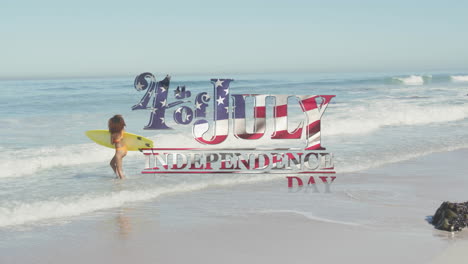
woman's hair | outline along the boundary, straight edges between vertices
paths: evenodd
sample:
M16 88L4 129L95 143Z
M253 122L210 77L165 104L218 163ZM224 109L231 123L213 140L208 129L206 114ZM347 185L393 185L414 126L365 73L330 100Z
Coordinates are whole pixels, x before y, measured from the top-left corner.
M126 125L122 115L114 115L113 117L109 119L108 124L109 131L111 134L114 133L120 133Z

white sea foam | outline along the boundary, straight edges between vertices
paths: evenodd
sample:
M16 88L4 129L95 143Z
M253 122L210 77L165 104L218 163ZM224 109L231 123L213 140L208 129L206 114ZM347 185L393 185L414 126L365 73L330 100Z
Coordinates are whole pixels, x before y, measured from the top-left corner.
M87 143L57 147L47 147L29 148L22 150L9 150L0 153L0 178L28 176L33 175L44 170L60 167L73 166L80 166L93 163L101 163L106 165L110 160L114 152L112 149L103 147L93 143ZM175 135L174 133L168 134L160 134L156 136L147 137L155 141L156 147L163 148L183 148L189 146L196 146L197 143L190 133L179 132ZM231 148L235 146L238 148L246 147L251 147L252 142L247 140L238 141L232 134L223 144L214 146L220 148ZM141 153L136 151L129 151L125 160L134 159L139 159L144 160ZM261 139L256 141L256 144L262 144L267 145L272 143L268 136L265 136ZM292 142L287 140L276 140L275 144L291 145ZM304 146L304 140L294 140L298 147ZM272 131L265 134L270 135Z
M379 159L373 159L370 157L366 160L362 160L356 163L350 162L341 166L336 166L336 173L349 173L362 171L383 166L389 164L410 160L429 155L434 153L445 152L453 151L461 149L468 148L468 144L458 144L460 145L449 146L436 148L432 148L420 151L413 152L399 153L396 156L394 152L393 155L381 155Z
M413 75L412 75L408 77L394 77L393 79L398 81L406 85L420 85L424 84L424 80L423 76Z
M468 75L453 75L455 76L451 76L451 80L455 82L468 82Z
M163 195L189 192L199 190L213 186L228 186L238 184L262 182L284 177L285 176L272 174L268 175L263 174L255 176L235 176L225 179L214 179L196 183L185 183L164 187L153 188L145 190L140 190L132 191L126 190L98 195L87 194L77 197L60 197L43 201L34 202L8 201L0 205L0 227L19 225L49 219L75 216L100 210L119 207L127 203L151 200L159 197Z
M22 150L17 150L5 151L0 154L0 178L7 177L15 177L34 174L41 170L48 169L60 166L69 166L100 162L108 162L112 156L113 150L91 143L89 144L81 144L58 147L50 147L30 148ZM129 153L129 155L133 155L136 153Z
M364 134L373 132L385 126L409 126L451 122L461 120L468 118L468 105L448 105L432 104L423 106L412 104L405 104L394 101L389 102L382 101L376 102L372 105L368 107L360 107L358 106L347 109L349 110L340 114L329 117L323 122L322 131L323 135L331 136L349 134Z

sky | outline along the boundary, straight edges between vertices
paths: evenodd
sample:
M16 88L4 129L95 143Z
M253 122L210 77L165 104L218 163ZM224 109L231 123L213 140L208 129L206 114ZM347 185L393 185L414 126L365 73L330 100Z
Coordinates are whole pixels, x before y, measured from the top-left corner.
M155 72L197 74L228 73L404 71L468 71L468 15L468 3L464 1L411 1L405 0L379 1L295 0L271 1L247 0L217 1L209 0L185 1L176 0L130 1L104 1L94 0L66 1L44 0L40 1L0 0L0 78L15 78L97 76L131 76L144 71Z

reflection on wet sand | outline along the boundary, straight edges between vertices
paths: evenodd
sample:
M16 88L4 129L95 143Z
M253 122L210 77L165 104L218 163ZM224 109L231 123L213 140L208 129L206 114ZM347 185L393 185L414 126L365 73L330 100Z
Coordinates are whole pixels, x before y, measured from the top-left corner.
M116 221L119 232L120 237L124 239L127 239L132 231L131 218L130 220L129 213L130 209L128 208L120 208L116 217Z

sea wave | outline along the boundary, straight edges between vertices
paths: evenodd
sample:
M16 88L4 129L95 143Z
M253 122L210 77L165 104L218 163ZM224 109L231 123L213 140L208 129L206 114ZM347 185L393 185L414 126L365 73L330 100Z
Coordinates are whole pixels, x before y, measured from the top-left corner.
M429 80L433 77L429 75L426 76L418 75L412 75L408 77L393 77L393 81L394 80L397 82L407 85L421 85L425 83L425 81Z
M34 174L42 170L48 169L61 166L69 166L109 161L113 154L113 150L99 146L96 144L92 143L90 144L80 144L65 146L56 146L33 148L29 148L21 150L17 150L3 151L0 155L0 178L11 177L15 177ZM131 156L137 153L129 153L130 157Z
M6 149L0 153L0 178L18 177L22 176L33 175L41 171L58 167L75 166L96 163L108 164L114 153L113 149L104 147L93 143L85 143L83 144L77 144L58 146L52 146L32 147L28 148L11 150L12 149ZM157 143L158 147L183 147L188 145L190 140L195 140L181 133L177 135L178 140L174 142L174 135L170 134L146 137ZM141 158L142 154L137 151L129 151L124 161Z
M379 101L368 107L359 107L349 108L347 112L329 117L325 113L325 119L322 126L322 134L332 136L350 134L364 134L373 132L386 126L409 126L451 122L461 120L468 118L468 105L435 105L431 104L425 106L403 103Z
M357 172L380 167L386 165L405 161L410 160L429 155L434 153L447 152L459 150L468 148L468 144L461 144L457 145L440 147L435 147L419 151L411 152L400 153L397 155L393 153L386 155L380 155L379 159L375 159L369 158L369 160L357 162L356 163L350 162L346 164L341 164L344 166L337 166L336 173L350 173Z
M451 75L451 80L455 82L468 82L468 75L453 75L452 77Z
M44 220L75 216L100 210L109 209L119 207L127 203L152 200L164 195L190 192L216 186L226 186L242 184L262 182L284 177L285 176L272 174L267 175L264 174L255 176L235 176L224 179L212 179L197 183L182 183L169 186L146 189L147 190L125 190L103 194L87 194L76 197L57 197L54 199L34 202L8 201L0 205L0 227L12 226L26 224Z

